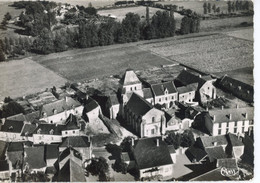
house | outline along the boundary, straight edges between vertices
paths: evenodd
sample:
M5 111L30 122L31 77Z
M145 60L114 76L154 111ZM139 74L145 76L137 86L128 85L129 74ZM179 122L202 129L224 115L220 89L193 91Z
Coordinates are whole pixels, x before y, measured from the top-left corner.
M215 99L216 97L216 88L213 84L215 83L216 79L214 79L209 75L202 75L190 70L187 70L185 67L177 77L175 81L177 83L183 86L187 86L191 84L194 84L194 88L195 84L198 84L197 90L196 91L198 96L198 101L202 102L203 103L207 102L208 100Z
M222 159L232 158L239 159L244 153L244 145L240 139L239 138L239 137L233 134L229 133L230 134L215 136L204 136L197 138L195 143L191 147L187 149L185 153L190 160L190 161L195 162L217 162L217 160Z
M62 129L62 137L73 136L79 136L80 134L80 129L77 117L72 114L70 114L66 121L66 122L63 128Z
M86 136L75 136L71 137L67 137L62 139L62 142L59 147L59 152L60 152L64 151L67 147L71 147L76 150L81 154L83 160L91 159L92 157L92 143L90 139Z
M254 90L253 86L250 85L240 81L232 78L226 75L222 77L218 83L218 85L222 90L227 91L231 93L241 99L248 102L253 103L254 99Z
M118 98L116 94L112 94L114 95L109 95L108 99L106 103L106 108L108 112L109 118L112 119L116 119L120 109L120 104L118 100Z
M207 129L213 136L226 134L229 133L239 134L243 136L245 132L249 132L253 130L254 111L254 107L246 107L244 108L234 108L215 110L211 110L207 113L203 113L205 122L205 126Z
M142 97L147 101L153 105L155 105L153 93L151 88L143 88L142 91L142 95L143 93Z
M185 86L177 87L178 95L178 101L181 102L189 103L193 102L196 96L196 91L198 87L198 83L192 83L194 84L190 84Z
M30 147L24 147L24 161L23 165L24 165L23 169L24 171L35 172L45 172L47 165L44 158L44 146L34 146Z
M10 176L9 165L7 160L0 160L0 181L2 182L10 180Z
M155 84L151 85L151 88L153 92L154 96L154 104L157 104L164 105L165 108L169 108L174 106L176 100L177 102L178 98L178 93L176 88L173 82L174 81L170 81L168 82L167 82L159 84Z
M1 126L0 133L0 140L9 141L21 141L24 139L21 137L21 133L24 126L24 121L8 120L10 119L4 120L6 119L2 119L2 121L3 125Z
M59 156L59 144L46 144L45 147L45 156L44 158L46 162L46 166L49 167L54 167L54 165L57 160Z
M135 131L140 137L147 137L160 136L160 135L165 133L165 117L164 112L154 107L142 97L135 93L133 93L124 108L124 112L125 116L124 117L127 122L127 124L131 125L132 127Z
M41 107L39 111L40 111L40 119L49 123L56 123L61 124L68 118L69 114L72 114L80 116L82 115L83 107L79 102L69 97L65 97L64 99L58 100L51 103L46 104Z
M64 125L53 124L45 123L40 123L42 124L38 124L37 128L34 130L33 135L33 143L36 144L44 144L57 143L61 143L62 141L62 131L64 127Z
M167 180L172 178L173 174L173 165L176 160L176 153L173 147L169 147L161 138L153 137L155 138L144 138L137 140L132 140L130 151L126 155L125 151L121 157L123 157L122 161L128 165L129 165L131 161L132 169L136 169L138 172L138 176L140 180L146 180L146 178L154 178L157 180Z
M91 123L96 121L98 119L100 114L102 114L101 109L98 103L93 98L89 97L88 96L83 110L83 116L86 120L86 121Z

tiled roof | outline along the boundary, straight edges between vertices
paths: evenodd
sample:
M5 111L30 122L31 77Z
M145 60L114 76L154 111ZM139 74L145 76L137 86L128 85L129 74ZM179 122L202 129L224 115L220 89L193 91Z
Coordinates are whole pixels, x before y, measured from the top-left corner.
M215 147L205 148L205 150L210 158L217 159L227 158L227 155L224 150L222 146L217 146Z
M60 162L70 155L71 155L81 160L82 160L81 154L76 150L74 148L70 147L67 148L63 151L61 152L59 156L59 160Z
M85 106L84 107L84 113L90 112L91 111L97 108L99 105L97 102L98 101L96 101L92 98L90 96L86 102Z
M227 137L226 139L225 135L221 135L217 136L201 136L200 139L202 143L205 148L210 147L214 147L214 142L216 145L215 141L216 143L217 141L217 146L226 145L228 144Z
M198 84L197 83L193 83L185 86L179 87L178 86L177 90L179 94L188 93L189 92L196 91L198 86Z
M55 114L54 112L58 113L56 114L66 111L64 110L69 110L80 106L81 104L73 99L69 97L66 97L66 99L63 99L55 101L54 102L43 105L40 110L40 114L42 117L43 113L46 113L47 116L51 116Z
M141 83L141 82L134 72L133 70L127 70L123 76L120 80L119 83L123 85L129 85L134 84Z
M233 146L231 147L238 146L244 146L243 142L241 140L240 141L236 135L230 133L229 132L226 136L228 140L228 142Z
M233 168L231 169L235 168L238 168L237 161L235 158L224 158L222 159L218 159L217 162L217 167L218 167Z
M177 92L177 90L173 82L174 81L170 81L168 82L167 82L159 84L155 84L151 85L151 87L155 96L159 96L164 95L166 89L168 90L168 94L178 93Z
M24 150L26 155L25 160L25 164L27 164L28 165L30 169L37 169L45 167L46 165L44 158L44 146L36 146L32 147L25 147Z
M0 140L0 160L4 160L5 158L5 153L7 148L7 144L8 145L6 141L4 141Z
M200 161L207 156L207 154L204 149L203 149L199 147L195 144L193 145L186 150L186 152L185 152L190 161L193 161L194 158L198 163Z
M222 110L211 110L210 109L209 114L212 118L211 118L213 123L217 123L228 122L236 121L253 120L254 118L254 108L252 107L247 107L243 108L233 108ZM215 120L213 122L213 116L215 116ZM231 113L231 120L229 117ZM247 117L246 115L247 113Z
M41 123L43 124L38 124L38 127L34 130L33 134L38 134L53 135L61 135L61 131L64 129L65 125L50 124L46 123Z
M25 124L21 133L21 136L32 136L32 135L34 131L37 127L36 124L32 123L34 124Z
M21 132L24 125L24 122L22 121L6 120L4 124L4 125L1 126L1 130L0 131L6 132L19 133Z
M57 159L59 155L59 148L58 150L59 144L48 144L46 145L45 146L45 157L46 161L48 159Z
M4 171L8 171L9 169L9 165L7 161L8 160L0 160L0 172Z
M77 163L70 159L64 164L64 165L60 171L59 172L58 177L58 181L65 182L86 182L85 176L84 176L85 174L82 167L77 164Z
M34 112L27 114L25 114L25 117L27 121L31 122L35 120L35 119L39 119L39 111L34 111Z
M117 95L113 94L115 95L110 95L109 98L111 105L118 105L119 103Z
M13 168L16 169L20 169L22 164L23 156L23 151L15 151L13 152L7 152L8 159L11 161L12 165Z
M65 130L70 130L79 129L78 124L77 126L77 121L78 121L76 116L75 116L72 114L71 113L67 119L66 118L66 123L64 128L62 129Z
M10 142L8 145L7 151L9 152L22 151L23 151L23 143L21 142Z
M142 139L136 140L133 149L134 156L138 167L139 169L143 169L157 167L159 166L173 164L167 144L159 138L144 138ZM157 148L157 139L159 140L159 145Z
M154 107L153 106L143 98L137 94L135 93L133 93L130 98L126 105L127 108L129 109L134 113L139 116L139 115L143 116L144 115L150 110Z
M75 136L71 137L67 137L63 139L63 141L60 145L60 147L75 147L73 148L80 147L90 147L90 143L88 139L88 137L84 136Z
M143 95L145 99L149 99L154 97L153 96L151 88L145 88L141 89L143 90Z

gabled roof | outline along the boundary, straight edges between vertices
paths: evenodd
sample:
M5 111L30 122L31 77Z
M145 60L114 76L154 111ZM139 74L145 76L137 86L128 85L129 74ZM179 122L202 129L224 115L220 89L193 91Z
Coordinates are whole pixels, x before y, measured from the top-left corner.
M64 165L59 172L58 177L58 181L67 182L86 182L85 175L85 174L82 167L77 164L77 163L70 159L68 159L68 160Z
M39 111L34 111L34 112L27 114L25 114L25 117L27 121L32 122L36 119L39 119Z
M66 158L66 157L71 156L72 156L79 159L80 160L82 160L82 156L81 155L78 151L71 147L66 148L64 151L61 152L59 156L59 160L60 162Z
M190 93L188 92L196 91L198 87L198 83L193 83L185 86L179 87L178 86L177 90L179 94Z
M167 144L159 138L143 138L143 139L136 140L133 149L135 160L139 169L143 169L157 167L159 166L173 164ZM157 146L157 139L159 140L159 146Z
M70 130L79 129L78 125L77 121L78 123L77 117L72 114L71 113L67 119L66 118L66 123L64 128L62 129L65 130Z
M206 151L203 149L197 146L196 143L195 144L188 148L185 153L187 157L188 157L191 162L193 161L194 158L197 162L198 162L205 158L207 155Z
M110 100L110 104L113 106L114 105L119 105L119 103L117 95L113 94L114 95L109 95L108 101L109 100Z
M246 107L244 108L231 108L223 110L210 110L209 112L209 116L210 114L213 123L231 122L236 121L253 120L254 118L254 107ZM215 116L215 120L213 122L213 116ZM231 113L231 120L229 117Z
M148 99L153 98L153 96L151 88L143 88L142 91L143 89L143 93L144 99Z
M59 155L59 148L58 150L59 144L48 144L46 145L45 146L45 157L46 161L48 159L57 159Z
M40 109L40 113L41 117L43 117L43 113L46 113L47 116L51 116L55 114L56 113L61 113L65 111L65 110L69 110L75 108L75 107L79 107L81 104L77 101L73 99L70 97L66 97L66 99L63 99L55 101L54 102L43 105Z
M137 94L135 93L133 93L130 98L126 105L126 107L132 111L134 113L139 116L141 115L142 116L144 115L153 108L153 106L143 98Z
M215 147L205 148L205 150L210 158L217 159L227 158L227 155L224 150L222 146L217 146Z
M32 136L33 133L37 127L36 124L32 123L34 124L29 123L31 124L25 124L21 133L21 136Z
M50 124L46 123L41 123L43 124L38 124L38 127L34 130L33 134L38 134L53 135L61 135L61 131L64 129L65 125Z
M199 106L189 106L185 111L186 117L193 119L200 113L204 111L205 111L205 109Z
M123 76L120 80L119 83L122 85L130 85L134 84L141 83L141 82L134 72L133 70L126 70L125 74Z
M90 147L90 143L88 137L86 136L70 136L72 137L68 137L64 138L62 142L59 147L75 147L73 148L80 147Z
M205 148L217 146L227 145L228 143L227 139L225 135L220 135L216 136L201 136L200 139L202 143Z
M0 131L5 132L19 133L21 132L24 125L24 122L23 121L7 120L6 120L4 124L4 125L1 126L1 130Z
M86 103L84 107L84 113L90 112L91 111L97 108L99 105L97 102L97 101L90 97L88 97L88 100L87 98Z
M204 83L208 81L212 81L216 79L212 79L211 76L207 75L208 76L201 76L201 75L190 70L184 70L186 69L182 70L180 74L177 76L176 80L180 81L183 85L188 85L194 83L198 83L198 87L200 88Z
M168 82L167 82L159 84L155 84L151 85L151 87L155 96L158 96L165 95L165 91L167 90L169 95L170 94L177 93L177 90L173 82L174 81L170 81Z
M44 146L35 146L33 147L25 147L24 149L25 155L26 153L25 160L25 165L28 165L30 169L39 169L47 166L46 165L44 158Z

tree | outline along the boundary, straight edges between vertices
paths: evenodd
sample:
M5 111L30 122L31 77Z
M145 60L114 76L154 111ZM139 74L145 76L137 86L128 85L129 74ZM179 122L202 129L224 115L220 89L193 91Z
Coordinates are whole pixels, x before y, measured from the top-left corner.
M33 43L32 50L37 53L43 54L47 54L51 53L55 50L54 48L54 44L52 35L50 31L46 28L44 28L41 32L39 36L35 39Z
M92 7L92 3L90 2L89 1L88 7Z
M227 2L228 8L228 12L231 13L232 7L231 1L229 1Z
M127 43L128 42L135 42L140 40L140 28L139 30L140 24L140 16L137 14L131 13L127 13L125 18L123 19L122 24L123 31L125 35Z
M212 9L214 12L215 14L216 12L216 6L217 5L213 4Z
M220 13L220 7L217 7L216 10L217 13Z
M240 1L236 0L235 4L235 8L237 12L239 9L239 2Z
M149 26L150 23L150 19L149 10L149 6L147 4L146 9L146 21Z
M232 12L236 11L235 10L235 3L233 1L231 5Z
M4 19L8 21L12 19L12 17L8 11L4 16Z
M211 3L208 3L208 13L211 13Z
M6 37L5 37L4 41L5 49L5 53L7 53L8 54L11 50L10 40Z
M67 50L66 39L67 36L65 32L63 31L60 33L56 33L54 40L54 46L55 52L61 52Z
M106 179L106 174L107 174L109 170L109 166L105 158L101 157L97 158L93 158L91 161L91 164L86 167L86 171L92 175L97 175L100 177L98 178L102 180Z
M189 30L191 30L191 26L192 20L190 17L186 16L185 15L182 19L180 31L181 34L188 34L192 31Z
M175 149L178 149L180 147L181 141L181 135L178 133L175 134L175 132L170 132L166 138L165 137L165 142L169 145L173 145Z
M16 102L14 101L10 101L8 104L3 106L2 113L2 118L4 118L18 114L23 113L25 112L22 106Z
M207 14L207 9L208 7L206 1L203 5L204 10L204 14Z
M188 147L192 146L195 142L195 141L192 131L188 130L185 130L181 136L181 144L179 144L183 147Z
M5 56L2 46L0 44L0 62L5 61Z

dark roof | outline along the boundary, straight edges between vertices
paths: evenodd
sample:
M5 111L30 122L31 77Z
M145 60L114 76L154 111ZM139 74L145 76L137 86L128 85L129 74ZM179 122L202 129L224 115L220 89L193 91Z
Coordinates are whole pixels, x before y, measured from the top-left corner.
M185 117L192 119L193 119L200 113L206 110L199 106L189 106L185 111L186 116Z
M145 88L141 89L143 90L143 95L145 99L149 99L154 97L153 96L151 88Z
M61 135L61 131L64 129L65 125L50 124L46 123L41 123L43 124L38 124L38 127L34 130L33 134L42 134L49 135L47 134L52 135Z
M153 106L143 98L137 94L135 93L133 93L130 98L126 105L127 109L128 108L134 113L139 116L139 115L143 116L144 115L150 110L154 107Z
M7 151L7 155L9 160L11 161L12 165L13 168L16 169L20 169L22 164L23 156L23 151L13 151L11 152Z
M173 82L174 81L171 81L167 82L159 84L155 84L151 85L151 87L155 96L159 96L164 95L166 89L168 90L168 94L177 93L177 90Z
M211 78L211 76L207 75L209 76L202 76L198 73L193 72L189 70L182 70L180 74L177 76L176 80L180 81L183 85L188 85L194 83L198 83L198 86L199 88L206 82L211 80L215 80Z
M168 147L170 154L172 154L176 153L175 149L173 145L168 145Z
M112 94L111 96L110 94L108 100L110 100L110 104L113 105L118 105L119 103L118 98L116 94Z
M194 158L197 162L198 162L205 158L207 155L207 153L203 149L199 147L195 144L193 145L187 149L185 153L191 162L193 161Z
M8 171L9 169L9 165L7 161L8 160L0 160L0 172L4 171Z
M25 114L25 117L27 121L32 122L36 119L39 119L39 111L37 111L27 114Z
M230 178L222 175L220 171L220 168L217 168L213 170L205 173L196 177L192 179L189 180L191 181L218 181L231 180Z
M84 176L85 174L82 167L80 166L75 162L73 160L69 159L64 165L59 172L58 177L58 181L67 182L86 182L85 176Z
M205 148L205 150L210 158L217 159L227 158L227 155L224 150L222 146L217 146L215 147Z
M29 168L32 169L37 169L45 167L46 165L44 158L44 146L36 146L32 147L25 147L24 150L26 154L25 160L25 164L28 164Z
M254 107L246 107L244 108L232 108L221 110L211 110L210 109L209 114L212 118L211 118L213 123L217 123L228 122L238 121L253 120L254 118ZM215 120L213 122L213 116L215 116ZM231 120L229 117L230 113L231 115ZM247 117L246 115L247 113Z
M205 148L210 147L214 147L214 143L217 142L216 146L226 145L228 144L227 137L226 139L225 135L219 135L217 136L201 136L200 139L202 143Z
M5 154L7 147L8 143L5 141L0 140L0 160L5 160Z
M90 96L86 102L86 103L84 107L84 113L90 112L91 111L98 107L100 105L92 98Z
M228 142L233 146L231 147L238 146L244 146L243 142L237 138L239 137L233 134L229 133L228 133L226 136L228 140Z
M24 124L24 122L22 121L6 120L4 124L4 125L1 126L1 130L0 131L6 132L19 133L21 132Z
M167 144L159 138L143 138L143 139L136 140L133 149L134 156L138 167L141 169L151 168L159 166L173 164ZM159 145L157 148L157 139L159 140Z
M77 121L78 121L76 116L75 116L72 114L71 113L67 119L66 118L66 123L64 128L62 129L65 130L70 130L79 129L78 125L76 124L78 124Z
M126 71L123 76L120 80L119 83L123 85L129 85L134 84L141 83L141 82L134 72L133 70L126 70Z
M23 151L23 145L24 147L23 142L10 142L8 145L7 151L9 152L22 151Z
M25 135L29 136L33 136L32 135L34 131L37 127L36 124L25 124L23 129L21 133L21 136L27 136Z
M45 146L45 157L46 161L48 159L57 159L59 155L59 148L58 150L59 144L48 144L46 145Z
M54 110L56 110L56 113L60 113L66 111L64 110L69 110L74 108L75 107L79 107L81 104L77 101L69 97L66 97L66 99L63 99L55 101L54 102L43 105L40 109L40 115L43 115L44 111L48 117L54 115Z
M70 147L67 148L63 151L61 152L59 156L59 160L60 162L70 155L71 155L81 160L82 160L81 154L76 150L74 148Z
M19 113L21 114L17 114L6 118L6 119L14 121L26 121L26 119L23 113Z
M88 137L84 136L76 136L72 137L68 137L64 138L62 144L61 142L60 147L70 147L68 146L73 147L90 147L90 143L88 139Z
M231 169L235 168L238 168L237 161L235 158L225 158L223 159L218 159L217 162L217 167L218 167L233 168Z
M196 91L198 86L198 83L193 83L185 86L179 87L178 86L177 90L179 94L188 93L194 91Z

